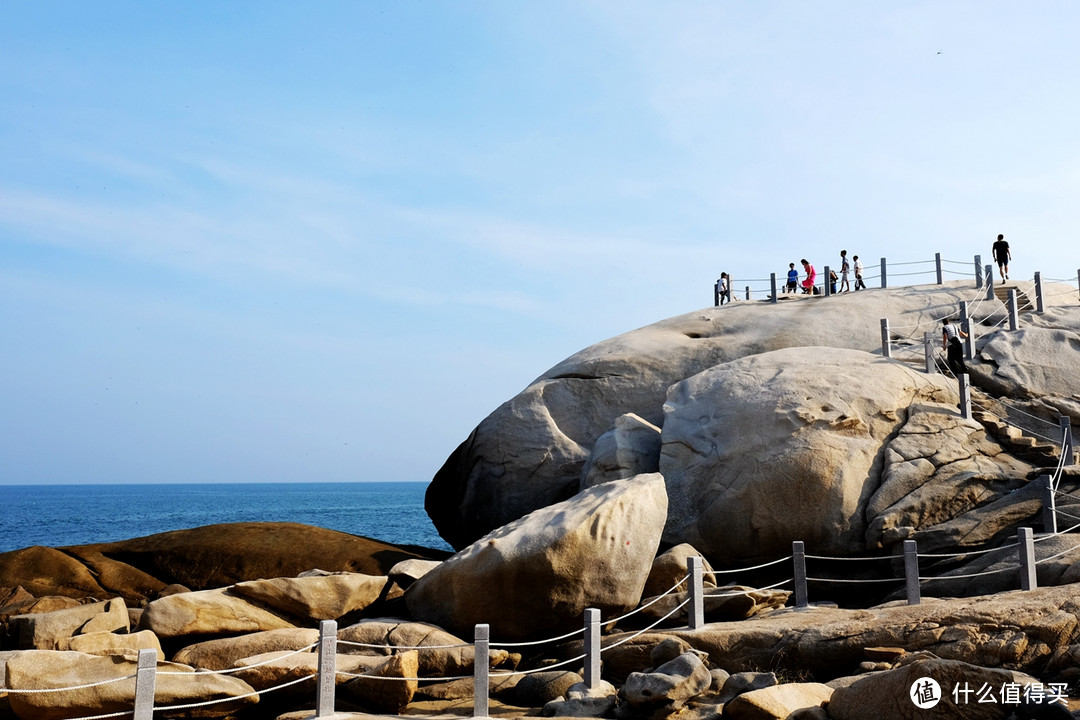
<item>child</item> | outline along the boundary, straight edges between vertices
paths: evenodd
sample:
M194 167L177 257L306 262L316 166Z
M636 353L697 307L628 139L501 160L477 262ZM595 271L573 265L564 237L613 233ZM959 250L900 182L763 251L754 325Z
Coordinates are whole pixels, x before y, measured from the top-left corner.
M789 263L789 270L787 276L787 282L785 292L795 293L798 285L798 272L795 268L795 263Z

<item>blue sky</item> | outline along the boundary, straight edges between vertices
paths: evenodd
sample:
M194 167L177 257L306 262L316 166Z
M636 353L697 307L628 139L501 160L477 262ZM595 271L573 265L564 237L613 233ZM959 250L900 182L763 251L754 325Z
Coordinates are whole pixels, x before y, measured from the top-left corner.
M427 480L484 416L558 361L594 341L711 304L711 284L723 269L740 278L764 278L804 256L823 266L843 247L870 260L972 259L1002 231L1014 246L1014 277L1076 277L1080 178L1078 5L1070 2L852 2L353 2L283 3L3 2L0 52L0 483Z

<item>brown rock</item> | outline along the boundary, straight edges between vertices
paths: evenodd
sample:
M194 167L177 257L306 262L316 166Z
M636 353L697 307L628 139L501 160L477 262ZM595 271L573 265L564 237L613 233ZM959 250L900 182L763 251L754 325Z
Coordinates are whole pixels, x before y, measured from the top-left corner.
M241 582L232 586L233 593L249 599L261 605L276 609L301 619L322 620L335 620L349 613L367 608L379 599L388 582L388 576L372 576L359 573L337 573L293 578L279 578Z
M76 635L100 632L129 632L129 620L126 605L121 598L47 612L13 616L9 621L9 631L20 648L58 649L63 641Z
M305 628L289 628L250 633L235 637L214 639L187 646L174 654L173 661L201 669L218 671L233 667L242 658L274 652L291 652L316 644L319 638L319 630Z
M216 589L173 595L158 599L147 605L140 619L140 629L151 630L161 638L169 638L190 635L227 635L295 627L292 623L277 614L259 607L225 589Z

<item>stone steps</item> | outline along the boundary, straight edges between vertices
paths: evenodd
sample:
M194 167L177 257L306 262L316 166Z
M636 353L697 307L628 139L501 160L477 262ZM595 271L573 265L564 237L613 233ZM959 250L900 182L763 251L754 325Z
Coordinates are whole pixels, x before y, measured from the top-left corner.
M989 435L1001 444L1012 454L1039 467L1054 466L1058 463L1059 447L1044 443L1033 437L1024 434L1020 429L1005 422L992 413L977 410L972 413L972 418L983 425Z
M1009 289L1015 289L1017 294L1017 313L1029 313L1033 311L1034 307L1031 301L1024 291L1014 285L1007 285L994 285L994 291L995 297L1000 301L1007 306L1009 293Z

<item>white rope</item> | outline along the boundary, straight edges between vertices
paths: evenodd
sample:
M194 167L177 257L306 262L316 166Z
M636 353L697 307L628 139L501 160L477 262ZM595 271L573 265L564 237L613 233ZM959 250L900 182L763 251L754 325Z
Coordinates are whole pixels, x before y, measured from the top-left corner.
M917 554L919 557L938 558L965 557L969 555L977 555L1020 546L1018 542L1012 544L976 550L971 550L963 552L946 554L922 553Z
M317 676L314 674L309 675L289 681L280 685L240 695L221 698L194 703L166 706L154 706L154 712L163 711L171 711L203 707L224 703L234 702L252 697L258 697L260 694L272 692L313 679Z
M195 673L180 671L157 670L155 675L164 676L179 676L204 675L210 674L215 675L227 675L250 669L272 664L293 656L307 652L318 646L318 641L305 647L290 652L286 654L249 665L221 670L213 670L198 668Z
M613 619L609 620L606 624L615 624L645 610L652 605L655 604L665 597L676 591L682 584L690 579L689 573L661 595L654 598L647 603L638 607L631 611Z
M747 572L760 569L781 563L792 559L793 555L787 555L789 556L758 565L749 567L724 570L718 570L714 569L711 571L714 575L719 574L727 574L741 572Z
M404 681L446 682L470 679L474 677L473 675L434 677L404 677L373 675L364 673L356 673L338 670L335 674L352 678L365 678L377 680Z
M962 574L924 577L920 576L918 579L921 581L938 580L966 579L995 574L1006 571L1015 571L1018 567L1006 567L995 570L991 570L972 574Z
M1055 554L1042 559L1036 561L1035 564L1046 562L1057 558L1072 552L1080 551L1080 546L1073 546Z
M472 647L471 643L463 643L448 645L403 646L385 645L362 643L352 641L340 640L336 641L338 645L344 645L377 649L383 649L392 651L397 650L426 650L463 648Z
M601 649L601 653L606 650L611 649L636 638L647 632L666 620L680 610L690 602L689 597L669 612L648 626L627 637Z
M755 592L760 592L773 589L794 581L794 578L789 578L774 584L760 588L754 588L747 590L728 593L709 594L707 593L703 594L703 597L708 598L729 597L733 597L741 595L749 595Z
M872 561L893 560L895 556L858 557L842 557L822 556L806 554L804 557L807 559L828 560L845 561Z
M19 689L5 688L1 691L10 694L44 694L87 689L116 683L136 678L136 674L97 682L74 686L58 688L30 689Z
M500 672L490 673L489 677L494 678L511 677L519 675L523 676L551 670L583 660L587 654L582 654L575 657L556 663L527 670L520 671L516 670L508 672Z
M879 583L890 582L888 583L902 582L905 578L891 578L869 579L853 579L827 578L807 577L806 581L834 583Z

